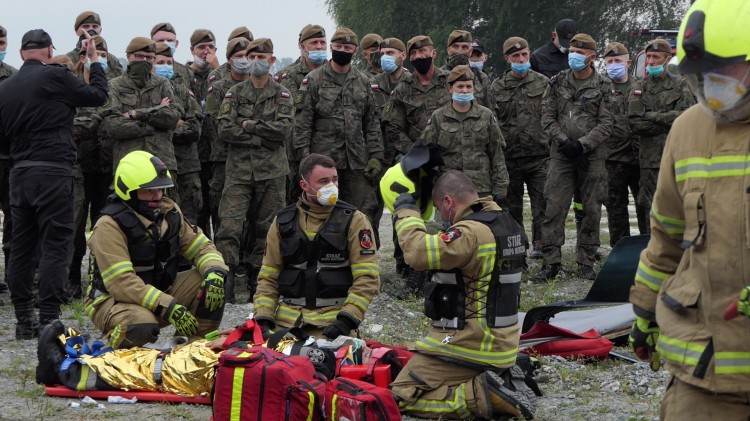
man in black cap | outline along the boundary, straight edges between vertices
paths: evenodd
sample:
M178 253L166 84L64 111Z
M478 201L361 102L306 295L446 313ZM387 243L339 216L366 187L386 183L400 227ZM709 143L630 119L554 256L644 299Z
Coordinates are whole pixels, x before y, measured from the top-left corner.
M530 62L533 70L550 78L559 72L569 68L568 63L568 52L570 41L578 32L576 22L570 19L559 20L551 34L553 38L548 43L533 52Z
M54 48L49 34L41 29L35 29L23 35L20 53L24 63L11 84L0 85L0 150L9 151L13 167L10 174L10 195L13 230L12 250L16 250L9 261L8 282L17 320L16 339L33 339L38 333L38 323L34 314L34 300L32 296L32 258L39 247L40 253L38 271L40 279L39 291L40 322L46 323L59 317L68 270L71 261L74 229L74 183L72 169L77 157L73 134L73 120L76 107L94 107L103 105L107 99L108 91L107 78L98 59L95 45L88 34L82 45L91 63L89 84L78 78L65 67L50 64Z

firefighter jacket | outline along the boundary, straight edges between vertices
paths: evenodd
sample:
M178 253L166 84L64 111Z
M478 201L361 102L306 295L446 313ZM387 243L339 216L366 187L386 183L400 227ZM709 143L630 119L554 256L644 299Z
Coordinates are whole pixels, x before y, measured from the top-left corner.
M717 393L750 392L750 319L743 316L726 322L723 317L725 310L750 281L750 179L749 124L733 125L717 123L698 106L693 106L676 119L667 138L651 213L651 240L641 256L630 298L637 312L647 316L654 313L661 330L657 346L668 370L682 381Z

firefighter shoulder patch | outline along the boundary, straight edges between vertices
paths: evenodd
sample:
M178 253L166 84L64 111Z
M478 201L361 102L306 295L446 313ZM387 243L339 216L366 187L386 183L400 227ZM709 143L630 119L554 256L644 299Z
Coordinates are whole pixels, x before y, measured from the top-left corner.
M371 230L367 229L362 229L364 230L360 230L358 235L360 244L363 249L368 249L372 248L373 245L372 234Z
M461 237L462 233L461 232L458 228L451 228L439 234L441 239L446 243L449 243Z

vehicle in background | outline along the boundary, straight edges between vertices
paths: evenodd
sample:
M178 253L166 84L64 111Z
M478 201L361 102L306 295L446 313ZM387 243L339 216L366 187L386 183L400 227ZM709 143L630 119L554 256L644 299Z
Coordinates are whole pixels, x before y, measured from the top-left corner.
M631 38L637 39L637 44L638 48L642 48L647 43L637 38L665 38L669 43L672 48L672 55L676 55L676 37L679 30L648 29L640 29L630 33ZM633 60L633 64L630 74L640 79L646 77L646 59L645 50L641 49L636 55Z

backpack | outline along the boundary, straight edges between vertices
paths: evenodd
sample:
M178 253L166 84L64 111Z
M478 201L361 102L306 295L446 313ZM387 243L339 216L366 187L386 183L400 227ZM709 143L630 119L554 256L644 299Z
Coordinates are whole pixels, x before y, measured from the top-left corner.
M350 379L340 377L329 382L326 388L325 411L326 420L333 421L343 420L352 421L394 421L402 419L398 406L393 396L388 388L380 387L360 380Z

